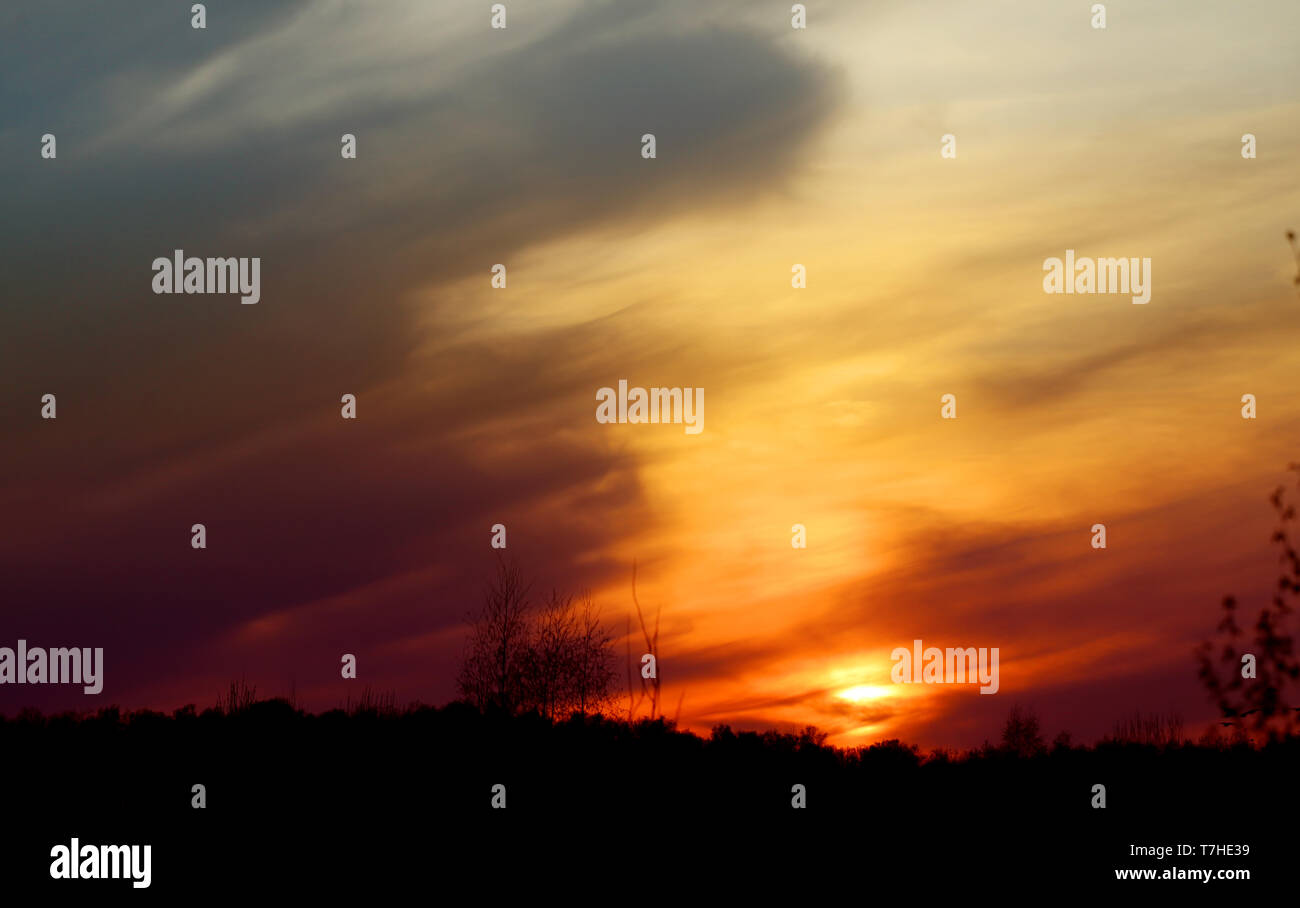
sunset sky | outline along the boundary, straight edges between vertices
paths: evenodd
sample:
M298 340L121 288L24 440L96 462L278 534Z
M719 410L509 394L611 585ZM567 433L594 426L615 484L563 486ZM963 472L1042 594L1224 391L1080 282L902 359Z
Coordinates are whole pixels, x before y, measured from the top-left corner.
M898 737L925 746L973 746L994 738L1013 703L1035 708L1046 731L1091 741L1136 708L1210 720L1191 650L1214 631L1220 597L1234 592L1252 621L1277 574L1268 496L1300 453L1296 266L1283 234L1300 226L1300 5L1286 0L1109 2L1107 29L1092 29L1087 1L809 2L807 29L791 29L789 2L508 2L508 28L490 29L490 2L210 2L206 30L191 29L189 4L19 2L0 9L0 258L5 286L0 316L0 645L103 646L105 691L92 700L73 688L0 687L0 709L209 706L235 677L321 710L366 686L433 704L452 699L467 626L494 565L490 526L507 525L509 550L541 589L588 590L623 639L635 559L641 604L660 608L665 710L690 729L822 727L842 746ZM150 262L180 247L190 256L261 256L262 299L152 294ZM891 684L889 652L918 638L928 645L1000 648L1000 689ZM1152 259L1152 297L1044 294L1043 261L1065 253ZM597 424L595 393L618 384L704 388L704 427ZM358 655L358 681L339 679L340 654ZM358 420L340 419L342 394L358 395ZM357 160L340 159L341 134L357 135ZM958 419L940 419L941 395L956 394ZM44 393L57 394L58 419L39 418ZM190 548L194 522L207 525L208 549ZM40 158L43 133L57 135L57 159ZM508 266L507 289L490 288L493 264ZM1092 524L1106 524L1108 548L1090 547ZM657 158L641 158L641 134L656 134ZM791 548L791 525L807 526L807 549ZM1257 136L1258 158L1242 159L1242 134ZM1245 393L1257 395L1258 419L1240 417ZM807 266L807 289L791 289L793 264ZM940 158L943 135L956 136L957 159Z

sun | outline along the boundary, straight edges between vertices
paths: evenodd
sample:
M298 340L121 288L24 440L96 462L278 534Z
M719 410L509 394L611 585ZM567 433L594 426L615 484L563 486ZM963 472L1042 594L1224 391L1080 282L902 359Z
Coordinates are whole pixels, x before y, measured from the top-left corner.
M890 688L874 685L857 685L838 692L836 696L841 699L856 703L879 699L889 696L891 692Z

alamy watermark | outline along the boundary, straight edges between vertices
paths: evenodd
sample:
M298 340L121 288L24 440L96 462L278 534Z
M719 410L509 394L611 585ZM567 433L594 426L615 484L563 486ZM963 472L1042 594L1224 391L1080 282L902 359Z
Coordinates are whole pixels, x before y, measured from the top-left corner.
M980 694L995 694L999 688L999 648L974 647L941 649L937 647L923 648L921 639L915 639L911 650L905 647L897 647L891 653L891 660L895 663L891 671L893 683L980 683Z
M149 887L151 882L151 845L79 845L79 839L74 837L68 845L55 845L49 855L54 858L50 867L50 876L55 879L130 879L134 888L141 889Z
M611 387L603 387L597 391L596 421L602 424L676 423L685 425L685 434L699 434L703 429L703 388L651 388L633 387L629 389L627 380L619 380L617 392Z
M1047 273L1043 280L1043 290L1047 293L1084 294L1099 293L1103 294L1114 293L1131 294L1133 304L1147 304L1151 297L1151 258L1076 258L1074 249L1067 249L1064 261L1055 257L1044 259L1043 270Z
M242 304L257 304L260 299L260 258L214 258L185 257L182 249L175 249L172 258L159 257L153 260L152 269L155 273L152 284L154 294L169 294L240 293Z
M19 639L16 650L0 646L0 684L84 684L84 694L99 694L102 689L103 648L53 648L48 650L38 647L29 649L25 640Z

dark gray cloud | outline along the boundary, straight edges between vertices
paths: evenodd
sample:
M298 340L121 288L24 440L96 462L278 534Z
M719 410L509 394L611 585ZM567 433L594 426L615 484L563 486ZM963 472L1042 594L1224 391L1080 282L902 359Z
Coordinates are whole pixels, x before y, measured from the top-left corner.
M418 341L405 300L410 289L483 271L525 246L617 218L655 219L773 188L836 101L835 83L822 68L790 59L761 35L715 29L696 35L632 16L631 26L608 4L553 24L513 53L442 75L437 58L405 63L385 78L441 86L379 103L370 97L296 113L287 97L282 127L240 113L251 89L235 75L226 82L235 99L202 96L179 111L166 92L206 66L222 70L220 49L188 58L167 41L123 39L117 74L102 71L104 53L92 57L94 77L107 86L117 77L136 91L122 107L138 134L119 124L104 147L87 86L64 79L45 84L34 61L76 50L84 28L95 28L110 45L129 23L152 34L160 28L157 11L119 12L111 21L47 20L13 65L25 82L41 84L44 116L34 115L4 131L3 178L17 189L3 240L17 292L4 326L15 376L59 377L75 396L140 397L165 382L170 396L211 410L239 391L247 392L227 416L243 427L264 422L283 405L306 406L316 375L337 374L362 387L393 376ZM148 262L178 246L199 254L261 255L264 299L258 310L231 308L223 300L157 297L148 290ZM292 29L290 5L278 16L238 6L220 10L222 20L251 16L246 26L208 37L239 62L238 43L259 30ZM60 160L46 163L36 155L37 136L47 128L61 135ZM338 160L338 135L358 133L362 156L355 163ZM660 137L660 160L641 161L638 137L649 130ZM351 73L321 70L306 38L292 46L328 78L344 86ZM6 385L7 403L19 407L32 391L21 382ZM268 75L286 84L291 65L278 60ZM189 144L183 137L200 129L212 141ZM284 93L273 83L256 86L270 96ZM80 140L99 148L87 156Z
M0 417L6 444L0 500L7 512L0 566L9 633L60 642L70 635L110 651L109 697L182 688L189 671L222 671L206 648L241 623L436 564L452 570L358 624L312 627L289 661L315 665L338 650L438 632L458 621L488 567L487 526L513 514L511 543L556 584L593 585L617 567L598 553L616 532L646 527L634 462L591 441L548 433L588 411L619 328L604 321L497 344L439 335L439 375L411 374L411 353L427 341L410 301L416 288L433 288L432 314L461 305L441 288L534 244L630 218L653 223L686 209L720 205L777 188L840 100L832 73L780 50L770 35L717 25L691 26L623 4L587 4L566 17L512 16L509 36L455 22L421 42L374 11L325 13L307 3L210 3L207 32L191 30L187 6L21 4L5 9L0 73L0 178L10 190L0 241L8 302L0 313ZM177 247L190 254L262 257L262 302L249 307L230 297L152 295L150 262ZM212 541L201 562L189 557L188 526L206 522ZM344 390L361 394L362 420L343 425L335 409ZM36 420L41 393L59 394L59 420ZM339 135L358 134L359 160L339 160ZM431 669L431 691L446 696L453 665ZM657 133L659 159L640 159L641 133ZM39 158L41 133L58 135L58 160Z

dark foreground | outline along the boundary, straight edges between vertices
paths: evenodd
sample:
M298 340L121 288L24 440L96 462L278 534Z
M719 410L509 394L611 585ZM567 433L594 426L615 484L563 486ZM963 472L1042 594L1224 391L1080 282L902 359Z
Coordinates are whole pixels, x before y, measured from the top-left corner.
M366 892L379 899L464 902L513 896L591 902L802 892L809 898L902 889L920 898L949 893L992 896L1034 887L1136 889L1149 895L1228 894L1294 882L1300 743L1293 739L1261 750L1117 745L1054 750L1031 758L990 751L953 761L922 760L896 742L849 754L818 745L813 737L716 734L708 740L653 724L491 718L457 706L404 713L307 716L271 701L235 714L36 719L0 720L4 773L0 829L0 883L7 895L38 887L55 896L176 901L189 896ZM129 880L51 879L51 848L75 837L84 845L151 844L151 886L135 890ZM1251 880L1118 880L1115 870L1224 870L1249 869ZM206 786L206 808L191 807L195 783ZM791 807L795 784L806 786L806 809ZM1169 848L1165 858L1132 853L1134 846ZM1092 808L1095 784L1106 786L1106 808ZM505 785L505 809L493 808L493 785Z

